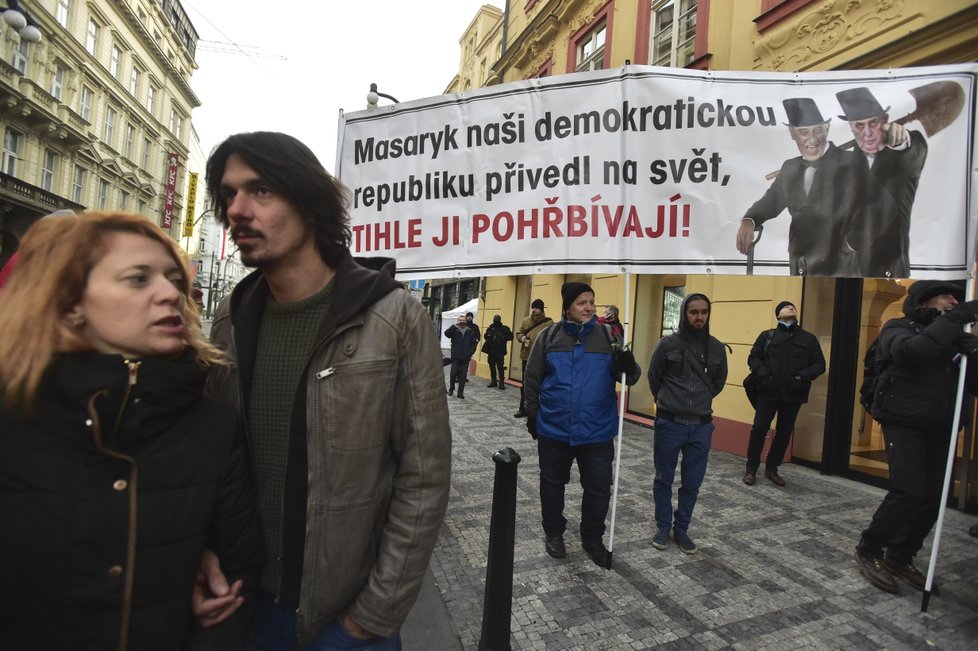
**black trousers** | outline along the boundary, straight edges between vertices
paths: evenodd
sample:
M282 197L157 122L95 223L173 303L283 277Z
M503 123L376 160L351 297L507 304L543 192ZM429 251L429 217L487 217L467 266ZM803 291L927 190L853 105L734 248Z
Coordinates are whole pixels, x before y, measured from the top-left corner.
M504 365L505 355L489 355L488 360L491 383L498 384L503 384L505 378L504 373Z
M858 548L863 555L874 557L884 556L897 563L908 564L921 548L924 540L936 521L939 513L950 438L950 424L945 422L926 429L897 425L882 425L889 464L889 491L876 511L868 528L863 532Z
M566 483L570 481L570 472L573 461L577 461L582 489L580 535L583 542L601 541L605 530L605 519L609 509L613 476L614 440L596 444L574 446L542 436L537 439L540 471L540 490L543 526L546 536L563 535L567 522L563 514Z
M453 358L450 371L450 391L453 391L457 383L459 388L458 395L462 396L464 392L464 387L467 381L467 372L470 359L457 359Z
M760 457L763 450L765 438L776 414L777 420L775 434L766 459L766 470L776 471L782 461L788 446L801 403L758 398L756 410L748 446L746 469L748 473L756 473L760 463Z

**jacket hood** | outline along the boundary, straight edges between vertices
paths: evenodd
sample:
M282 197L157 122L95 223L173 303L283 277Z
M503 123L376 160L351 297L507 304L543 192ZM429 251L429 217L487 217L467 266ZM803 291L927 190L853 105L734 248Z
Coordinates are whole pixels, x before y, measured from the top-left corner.
M959 281L927 280L914 282L909 288L903 304L903 312L905 316L911 316L918 309L921 304L934 297L943 294L951 294L960 302L964 300L964 288Z
M703 337L709 337L709 320L712 313L712 305L709 299L705 295L698 293L694 293L687 296L682 303L678 332L686 339L699 339ZM702 330L697 330L691 327L686 318L686 312L688 304L694 300L702 300L706 302L710 308L711 313L707 318L706 324Z
M333 292L326 321L330 323L343 323L402 285L394 278L396 263L393 259L379 257L354 259L347 251L337 264ZM234 325L238 326L241 320L253 312L263 310L269 291L261 270L256 270L239 282L232 294L230 311Z

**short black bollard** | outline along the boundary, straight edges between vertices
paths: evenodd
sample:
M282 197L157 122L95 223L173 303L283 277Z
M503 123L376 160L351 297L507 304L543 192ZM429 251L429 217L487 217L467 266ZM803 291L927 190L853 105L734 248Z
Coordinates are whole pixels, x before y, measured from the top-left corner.
M510 448L504 448L493 455L493 460L496 464L487 564L486 583L481 637L479 645L479 651L511 651L510 639L515 531L516 489L517 466L521 459L518 453Z

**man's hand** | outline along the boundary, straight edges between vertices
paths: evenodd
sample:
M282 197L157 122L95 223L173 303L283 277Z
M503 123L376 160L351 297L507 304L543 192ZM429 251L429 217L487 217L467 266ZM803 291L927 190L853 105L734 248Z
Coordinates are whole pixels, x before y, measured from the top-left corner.
M228 619L243 604L244 600L240 593L244 584L240 579L230 586L220 568L220 560L210 549L205 549L191 595L192 610L200 626L207 629Z
M742 254L746 255L753 240L754 236L754 229L755 225L753 221L748 219L741 220L742 221L736 237L736 242L737 250Z
M978 337L970 333L964 333L955 341L955 350L970 357L978 353Z
M340 622L346 633L352 637L357 639L366 640L378 637L378 635L367 630L360 626L352 617L349 613L344 613L341 617Z
M882 129L885 134L885 143L887 147L900 147L904 145L908 137L908 133L906 127L900 124L893 122L882 125Z
M962 324L978 322L978 301L973 300L960 303L947 313L949 317Z
M527 429L533 440L537 440L538 436L537 431L537 426L535 414L533 415L527 415L526 425Z
M634 354L630 350L623 349L613 351L612 356L612 373L617 381L623 373L627 375L634 370L635 364Z

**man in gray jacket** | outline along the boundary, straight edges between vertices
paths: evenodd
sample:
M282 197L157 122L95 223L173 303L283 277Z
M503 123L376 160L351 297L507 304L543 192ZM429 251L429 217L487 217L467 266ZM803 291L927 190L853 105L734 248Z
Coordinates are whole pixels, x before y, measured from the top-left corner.
M704 294L693 293L687 296L683 303L679 329L659 342L650 363L649 384L657 405L653 444L655 472L653 491L657 529L651 544L657 549L665 549L669 542L670 527L681 552L694 555L698 550L687 532L700 487L705 476L714 426L712 420L712 400L723 389L727 375L727 364L725 346L709 334L710 301ZM678 492L678 507L674 512L672 504L672 487L681 452L682 456L681 476L682 483Z
M207 163L207 188L220 220L227 225L246 265L258 268L235 288L230 307L230 341L217 342L235 361L232 372L212 381L212 391L240 406L247 433L268 560L262 578L248 649L337 648L400 649L399 630L417 595L448 503L451 442L439 347L424 308L394 281L392 261L375 271L355 262L348 250L350 234L342 190L305 145L285 134L261 132L233 135L216 148ZM224 603L216 596L197 601L196 614L202 622L223 616ZM209 585L221 584L211 575Z

